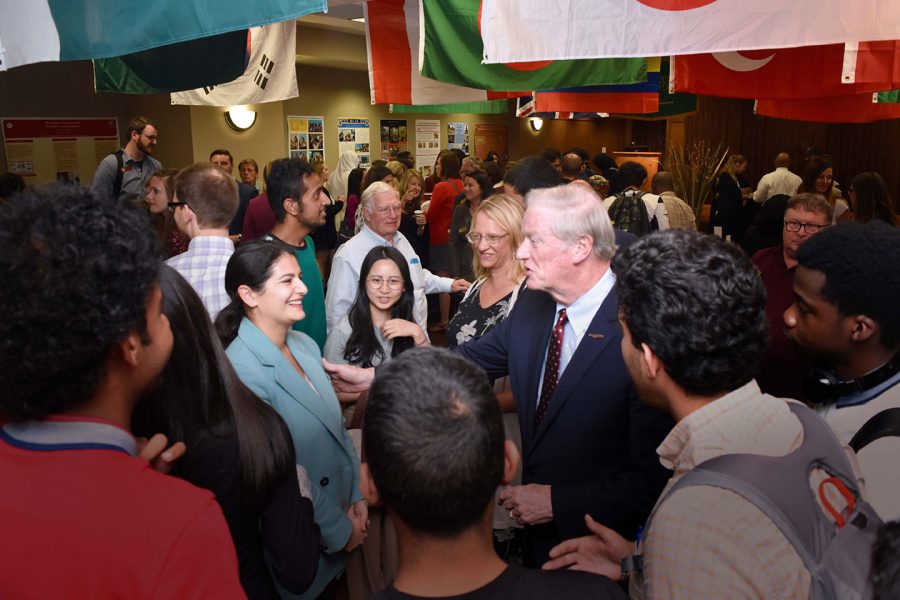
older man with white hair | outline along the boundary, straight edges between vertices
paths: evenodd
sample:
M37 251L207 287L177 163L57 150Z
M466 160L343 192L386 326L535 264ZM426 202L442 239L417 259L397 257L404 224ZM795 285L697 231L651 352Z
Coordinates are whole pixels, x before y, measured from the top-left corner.
M427 331L427 305L425 294L464 291L469 287L470 283L464 280L436 276L422 266L421 261L404 235L398 231L402 207L398 192L389 184L379 181L366 188L361 197L360 203L364 224L359 232L335 252L327 288L326 303L326 321L329 332L348 311L353 303L359 288L359 278L362 262L371 249L378 246L392 246L398 249L407 260L414 289L415 302L414 313L417 322L423 331Z

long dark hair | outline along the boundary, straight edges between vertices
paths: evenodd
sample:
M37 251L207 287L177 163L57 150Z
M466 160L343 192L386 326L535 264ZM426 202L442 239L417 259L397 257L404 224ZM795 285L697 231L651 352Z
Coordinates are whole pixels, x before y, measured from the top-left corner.
M856 199L855 206L851 207L854 212L854 219L858 222L867 222L874 219L882 220L892 226L896 225L895 214L887 186L880 174L871 171L862 173L853 178L850 189L855 193Z
M366 171L362 168L356 168L351 170L348 176L347 195L348 197L352 195L360 196L362 192L362 184Z
M798 192L820 193L816 189L816 181L821 174L826 170L833 167L830 161L820 158L816 158L809 162L803 173L801 185L799 187ZM833 188L833 178L832 182L824 193L821 193L833 205L831 195Z
M274 241L255 240L240 244L230 258L226 267L225 280L225 289L230 299L230 303L220 311L215 321L215 328L223 345L227 347L237 335L242 320L246 315L244 304L238 294L238 288L242 285L246 285L256 292L260 291L271 274L273 264L287 251Z
M172 354L163 372L159 387L138 404L132 418L132 429L136 435L150 436L158 432L164 433L171 441L185 441L189 454L216 438L222 439L236 436L239 450L239 462L237 466L240 500L251 507L261 505L274 486L295 463L289 433L280 416L243 384L234 370L215 331L202 301L189 283L171 267L163 265L158 276L163 298L162 308L170 323L174 339Z
M369 251L361 265L358 292L355 300L348 314L348 318L352 331L344 351L344 358L349 362L366 368L373 366L373 360L383 361L386 357L383 350L374 332L366 280L373 266L377 261L385 259L393 261L397 266L403 279L404 285L402 294L391 310L392 317L415 322L413 311L414 305L414 291L408 266L402 253L394 247L378 246ZM391 358L414 346L412 337L394 338L392 347Z

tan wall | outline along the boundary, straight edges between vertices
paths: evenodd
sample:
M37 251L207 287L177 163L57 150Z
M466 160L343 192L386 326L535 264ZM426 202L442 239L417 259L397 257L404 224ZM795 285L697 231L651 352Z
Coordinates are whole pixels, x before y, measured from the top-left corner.
M62 63L42 63L20 67L0 73L0 117L45 117L49 118L114 116L118 120L120 137L123 141L128 123L133 116L143 115L155 120L161 137L154 156L167 166L177 166L189 163L192 159L191 138L182 134L191 130L190 113L188 107L170 107L168 94L149 95L145 96L94 92L92 67L90 61L74 61ZM7 170L5 150L0 144L0 172Z

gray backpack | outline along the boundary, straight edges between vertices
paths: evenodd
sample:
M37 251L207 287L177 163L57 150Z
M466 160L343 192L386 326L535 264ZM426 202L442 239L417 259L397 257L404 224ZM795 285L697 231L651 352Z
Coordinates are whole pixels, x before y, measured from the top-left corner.
M800 556L811 576L810 598L814 600L864 600L872 597L870 577L872 547L882 521L872 507L860 497L851 465L841 445L828 425L810 409L798 403L789 403L790 409L803 425L804 440L801 446L786 456L774 457L746 454L723 455L703 462L676 482L657 506L677 490L696 485L712 486L733 491L752 503L778 527ZM849 515L837 524L823 515L810 488L808 478L810 469L821 467L842 482L855 500ZM644 529L645 537L650 528L655 509Z

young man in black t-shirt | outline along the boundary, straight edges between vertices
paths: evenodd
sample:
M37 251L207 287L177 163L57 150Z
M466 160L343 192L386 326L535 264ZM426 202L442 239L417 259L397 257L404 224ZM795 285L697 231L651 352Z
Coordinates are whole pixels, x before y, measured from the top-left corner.
M498 598L535 599L575 598L618 599L627 596L606 577L573 571L544 572L507 565L495 553L492 540L492 502L497 484L511 482L519 460L519 451L505 437L499 407L484 372L463 358L444 349L429 347L410 350L380 367L369 392L363 428L363 443L366 461L362 467L361 488L371 503L383 503L393 519L400 548L400 568L393 584L372 598L379 600L430 598L478 600Z

